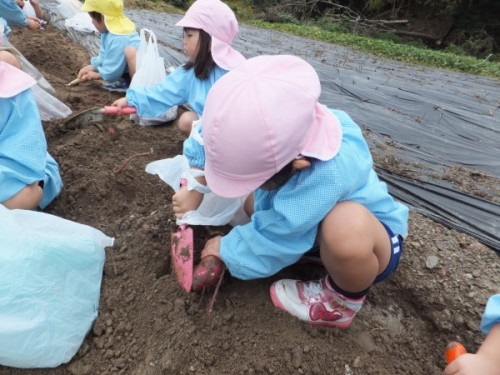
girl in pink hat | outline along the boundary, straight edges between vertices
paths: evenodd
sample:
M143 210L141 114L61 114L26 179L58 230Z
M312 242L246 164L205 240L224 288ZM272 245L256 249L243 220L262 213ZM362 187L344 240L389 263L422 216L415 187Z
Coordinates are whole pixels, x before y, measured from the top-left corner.
M32 209L39 207L44 208L58 195L62 187L62 183L57 163L47 151L47 145L38 110L30 88L36 84L35 80L27 74L4 61L0 61L0 201L6 208Z
M371 285L388 277L397 267L403 248L403 237L407 235L408 208L395 200L388 193L386 184L377 178L369 149L360 129L345 112L329 109L318 102L321 90L319 78L311 66L299 58L291 56L263 56L250 59L218 81L208 94L202 120L204 149L185 151L191 155L198 155L198 167L204 167L207 184L213 193L226 198L247 196L245 208L250 219L248 223L236 226L226 235L209 240L202 253L202 258L217 257L223 262L233 276L244 280L268 277L308 256L323 264L328 274L323 279L314 281L280 280L271 285L270 296L275 306L311 324L347 328L362 306Z
M147 87L135 87L128 90L125 98L117 100L112 104L121 108L128 105L136 107L139 117L152 118L159 118L173 107L177 105L187 104L193 109L182 114L179 120L179 128L185 136L190 134L193 122L201 116L208 91L218 79L245 60L243 56L230 46L238 33L238 23L234 14L230 8L220 0L198 0L193 3L184 16L176 25L184 28L183 49L188 61L166 77L161 83Z

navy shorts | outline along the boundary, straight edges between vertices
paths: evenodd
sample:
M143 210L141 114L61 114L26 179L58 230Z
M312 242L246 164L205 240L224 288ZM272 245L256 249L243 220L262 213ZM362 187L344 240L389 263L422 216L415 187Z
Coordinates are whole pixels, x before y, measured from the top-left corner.
M403 238L399 235L395 235L389 227L388 228L383 222L382 224L386 230L388 235L391 242L391 254L389 262L385 270L375 278L374 283L377 283L384 280L396 270L398 266L401 255L403 251ZM316 264L321 264L320 253L319 245L315 245L314 247L304 254L303 260L307 263L311 261Z
M376 283L384 280L397 269L401 255L403 251L403 240L402 236L394 234L389 227L382 223L388 234L391 242L391 254L389 262L386 268L382 273L378 275L374 281Z

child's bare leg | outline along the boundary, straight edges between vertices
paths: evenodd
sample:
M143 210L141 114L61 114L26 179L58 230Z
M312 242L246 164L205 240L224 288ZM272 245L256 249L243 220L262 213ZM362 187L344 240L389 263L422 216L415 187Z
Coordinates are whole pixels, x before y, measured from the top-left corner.
M14 66L19 69L20 69L20 64L16 57L11 53L7 51L0 51L0 61L3 61L9 64Z
M30 4L31 4L35 12L36 17L40 19L44 17L43 11L40 4L39 5L38 1L32 1L30 0Z
M345 291L354 293L364 291L372 285L376 277L385 270L390 260L391 252L391 243L386 230L377 218L367 209L361 205L354 202L343 202L336 205L325 218L322 223L319 238L321 259L334 283L340 288Z
M136 71L136 59L137 49L134 47L127 47L124 52L128 67L128 71L131 78L133 77Z
M187 137L190 135L193 121L194 121L198 120L198 116L195 112L187 111L181 115L179 119L178 126L182 133Z
M254 211L254 194L252 193L245 199L244 206L244 210L247 216L250 217L253 215Z
M42 188L37 184L39 183L35 183L25 187L15 195L2 203L6 208L13 209L35 209L39 204L42 198L43 192Z

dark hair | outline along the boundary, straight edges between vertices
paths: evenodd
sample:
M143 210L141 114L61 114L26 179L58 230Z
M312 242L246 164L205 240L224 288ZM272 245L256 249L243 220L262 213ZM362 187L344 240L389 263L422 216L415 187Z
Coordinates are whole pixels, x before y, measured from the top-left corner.
M184 28L184 32L187 32L189 30L199 30L199 46L198 53L194 62L188 62L184 64L184 69L187 70L193 67L195 75L198 79L204 80L208 78L211 72L216 65L212 57L211 52L211 37L208 33L201 29L188 28Z
M267 180L260 186L260 189L267 190L273 190L279 188L289 180L295 172L295 170L293 167L293 161L283 167L282 169Z
M91 18L98 22L102 22L103 18L103 15L101 13L93 11L89 11L91 12L88 12Z

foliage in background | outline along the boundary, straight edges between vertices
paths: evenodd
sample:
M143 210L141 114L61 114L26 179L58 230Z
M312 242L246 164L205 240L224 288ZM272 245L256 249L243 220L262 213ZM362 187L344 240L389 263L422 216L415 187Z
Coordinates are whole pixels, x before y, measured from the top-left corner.
M471 57L469 51L462 45L458 46L454 44L448 45L444 51L431 50L420 40L407 41L391 33L379 33L376 38L367 37L358 30L354 30L345 23L332 21L326 18L319 18L315 20L300 21L291 13L276 11L276 7L265 8L266 4L276 5L280 0L226 0L228 4L235 12L240 23L246 23L256 26L280 31L300 36L341 45L380 56L405 62L431 66L474 74L500 78L500 63L493 61L492 55L487 58L479 58ZM126 6L131 8L148 9L173 13L183 13L191 4L195 0L126 0ZM403 2L408 0L347 0L343 3L373 4L369 6L378 6ZM432 2L442 6L440 11L451 12L455 3L470 3L474 0L433 0ZM464 39L464 43L469 45L469 48L479 48L474 38ZM478 0L477 3L490 3L498 0ZM275 22L269 22L262 20L270 18ZM427 3L432 0L415 0Z
M358 50L371 53L380 56L400 61L431 66L474 74L478 74L493 77L500 78L500 63L489 61L468 56L462 56L447 52L435 51L406 44L399 44L389 40L376 39L350 34L345 34L323 30L317 27L306 26L286 23L272 23L256 20L248 23L256 26L280 31L308 38L332 43L349 47Z

